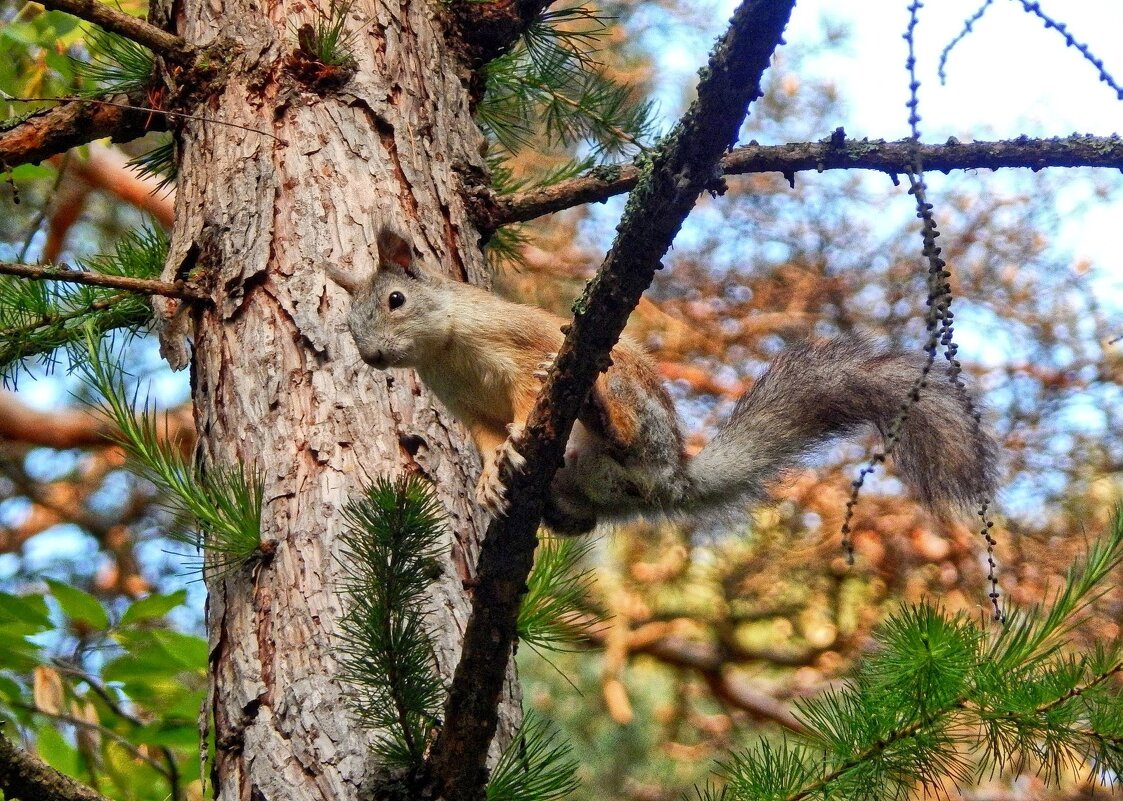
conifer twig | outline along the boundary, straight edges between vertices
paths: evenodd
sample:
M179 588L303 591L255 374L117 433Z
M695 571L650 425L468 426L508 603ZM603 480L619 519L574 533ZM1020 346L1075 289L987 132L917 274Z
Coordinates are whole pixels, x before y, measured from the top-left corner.
M729 27L713 50L697 90L697 98L676 127L644 158L645 170L632 193L612 248L584 296L575 304L576 317L516 447L527 460L523 471L503 471L510 505L506 515L493 521L482 544L471 616L465 631L462 655L450 688L443 728L432 749L428 765L435 791L450 801L479 801L483 796L486 754L497 727L497 706L512 651L519 608L533 560L537 530L549 485L561 462L567 437L596 377L608 366L608 355L686 217L704 190L720 191L719 162L725 150L733 145L750 103L761 95L761 77L781 39L795 0L745 0L734 13Z
M139 294L163 296L186 300L206 300L209 296L202 289L185 282L168 283L163 281L108 275L89 271L73 270L65 265L47 267L10 263L0 263L0 274L11 275L31 280L53 280L114 288Z
M96 0L36 0L46 8L67 13L136 42L177 63L187 63L193 59L196 50L183 39L143 20L124 13Z

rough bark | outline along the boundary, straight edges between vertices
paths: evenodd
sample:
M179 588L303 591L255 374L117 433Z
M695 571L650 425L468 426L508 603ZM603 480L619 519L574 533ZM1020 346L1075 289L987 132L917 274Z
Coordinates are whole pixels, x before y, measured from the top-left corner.
M57 771L37 758L18 749L0 733L0 789L6 798L24 801L109 801L105 797L86 786Z
M346 328L347 294L324 278L324 263L362 271L373 269L375 233L383 220L409 233L419 250L457 276L480 280L485 273L477 237L460 200L455 168L479 163L480 135L469 115L467 97L441 40L438 4L361 0L354 5L356 75L341 88L325 95L298 83L283 67L295 45L290 26L302 19L299 3L262 6L250 0L213 3L190 0L183 4L183 37L200 48L228 36L240 45L222 90L197 114L273 131L280 139L189 120L182 134L182 159L168 276L192 268L207 274L215 288L214 304L192 308L193 393L203 466L241 461L265 476L262 537L270 555L251 567L209 579L208 625L217 752L213 775L219 799L353 799L370 790L378 772L369 751L370 737L347 712L345 689L337 678L340 510L359 485L384 472L418 470L434 481L449 517L448 559L431 593L438 668L451 676L468 612L465 583L476 560L480 521L465 488L473 485L478 459L458 426L440 412L411 371L375 372L361 363ZM503 715L509 732L513 674L509 674Z

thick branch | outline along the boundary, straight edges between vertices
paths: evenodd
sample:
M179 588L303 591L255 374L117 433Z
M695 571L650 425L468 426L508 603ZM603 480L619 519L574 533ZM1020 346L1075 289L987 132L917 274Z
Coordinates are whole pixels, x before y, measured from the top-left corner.
M460 661L450 691L444 726L433 748L430 765L437 788L451 801L476 801L483 797L486 754L496 728L496 707L515 635L515 622L537 542L535 535L551 480L562 461L563 450L576 416L598 374L608 366L608 355L682 223L704 189L713 187L720 157L734 142L750 102L761 95L760 81L786 25L795 0L746 0L735 12L728 31L716 45L698 88L697 98L678 125L646 160L647 166L631 195L615 242L595 279L575 306L575 319L517 446L528 462L525 469L504 476L511 504L506 516L492 522L481 550L478 579Z
M65 12L132 40L177 63L189 63L194 55L194 49L183 39L143 20L124 13L96 0L36 0L48 9Z
M101 138L108 137L115 141L131 141L152 130L164 130L166 124L163 115L91 101L71 101L33 114L6 130L0 130L0 170L6 170L25 163L35 163L54 155Z
M162 281L107 275L94 272L72 270L64 265L59 267L42 267L12 263L0 263L0 274L12 275L32 280L54 280L114 288L145 295L157 295L187 300L204 300L209 297L204 291L192 285L179 281L172 283Z
M1046 139L1019 138L1012 140L966 143L950 140L946 143L922 145L919 154L926 170L946 172L971 169L1071 167L1084 166L1123 169L1123 138L1113 135L1109 137L1080 136ZM767 146L754 144L733 150L722 159L721 168L725 175L777 172L793 180L795 172L862 169L881 171L893 176L903 173L915 153L910 139L893 142L839 139L830 141ZM584 175L547 187L533 189L494 198L496 211L485 227L495 228L511 223L528 221L537 217L589 202L600 202L633 189L638 179L640 170L632 164L615 168L595 168Z
M0 733L0 786L5 798L27 801L108 801L105 797L52 768L33 756L15 747L4 735Z

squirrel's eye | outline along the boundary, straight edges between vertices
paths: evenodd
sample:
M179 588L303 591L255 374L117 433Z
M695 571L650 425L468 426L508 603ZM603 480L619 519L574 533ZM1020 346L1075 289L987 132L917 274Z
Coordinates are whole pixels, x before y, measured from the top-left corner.
M388 305L391 310L401 307L405 302L406 298L401 292L396 291L389 293L388 300Z

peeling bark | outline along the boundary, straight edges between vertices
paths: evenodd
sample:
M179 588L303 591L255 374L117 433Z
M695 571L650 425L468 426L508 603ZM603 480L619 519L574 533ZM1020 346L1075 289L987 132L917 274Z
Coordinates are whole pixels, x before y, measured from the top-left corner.
M217 751L214 779L219 799L347 799L370 793L378 773L369 751L370 736L346 713L345 692L337 676L340 511L359 486L381 473L415 469L434 481L448 515L451 532L444 574L431 589L438 670L451 677L469 608L464 586L475 562L482 523L468 494L479 464L460 427L444 416L412 371L375 372L361 363L346 328L347 295L324 278L324 263L361 271L373 269L375 233L383 221L407 232L429 259L478 282L486 275L477 237L460 199L454 166L479 164L480 135L468 112L468 99L441 38L437 5L358 2L355 7L357 75L337 92L321 96L298 84L283 63L295 45L288 28L301 18L296 4L261 6L249 0L212 3L187 0L181 33L198 48L228 36L241 44L222 90L199 114L276 133L276 139L225 126L189 121L184 129L175 225L166 276L189 268L204 271L215 290L214 304L192 309L193 392L203 465L244 463L265 475L262 539L270 555L256 566L209 579L208 624ZM512 729L514 673L508 673L500 739Z

